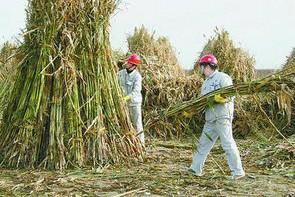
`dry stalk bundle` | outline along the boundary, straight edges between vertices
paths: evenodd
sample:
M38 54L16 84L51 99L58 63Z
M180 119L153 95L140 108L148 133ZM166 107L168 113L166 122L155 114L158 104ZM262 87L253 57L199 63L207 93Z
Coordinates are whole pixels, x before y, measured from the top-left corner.
M90 1L78 0L65 1L61 0L30 0L29 4L26 31L24 35L24 42L20 48L25 56L20 65L16 82L8 99L9 103L4 113L0 134L0 143L2 163L8 166L17 167L41 167L53 169L63 169L70 166L102 165L111 162L122 162L141 158L142 147L131 125L121 93L116 74L116 69L112 59L109 38L109 19L116 7L116 0L94 0Z

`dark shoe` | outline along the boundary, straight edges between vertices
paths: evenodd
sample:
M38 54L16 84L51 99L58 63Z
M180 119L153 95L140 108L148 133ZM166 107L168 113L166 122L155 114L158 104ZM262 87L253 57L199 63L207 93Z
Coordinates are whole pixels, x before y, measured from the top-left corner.
M193 170L194 169L188 168L187 170L189 173L195 175L193 176L197 176L200 177L204 175L202 173L198 173Z

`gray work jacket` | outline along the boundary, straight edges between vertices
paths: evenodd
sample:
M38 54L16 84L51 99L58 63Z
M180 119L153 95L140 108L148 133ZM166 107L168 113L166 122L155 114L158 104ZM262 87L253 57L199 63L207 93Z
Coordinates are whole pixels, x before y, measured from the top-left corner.
M129 73L125 70L127 69L122 69L118 74L119 82L123 90L123 94L124 92L125 96L129 96L131 97L131 101L128 103L130 107L131 106L141 105L142 101L142 96L141 92L142 88L142 77L140 73L135 69L133 72Z
M205 120L211 122L218 120L218 119L227 118L231 120L233 119L234 105L234 97L231 97L227 99L229 100L229 101L223 104L215 104L212 106L208 106L205 111ZM207 77L202 86L201 90L201 94L202 96L209 93L213 91L233 84L232 80L230 76L224 73L217 70L208 77Z

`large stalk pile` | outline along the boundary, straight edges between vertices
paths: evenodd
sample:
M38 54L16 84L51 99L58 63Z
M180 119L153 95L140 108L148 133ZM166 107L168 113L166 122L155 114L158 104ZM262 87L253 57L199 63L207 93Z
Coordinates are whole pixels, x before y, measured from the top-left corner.
M247 130L250 131L254 131L254 134L258 135L258 137L261 137L261 130L270 131L270 132L264 132L264 136L267 133L270 137L278 130L282 131L285 136L289 136L294 134L294 121L293 121L295 113L294 106L294 99L291 98L294 94L294 88L289 90L286 95L286 91L280 91L279 94L272 94L264 95L266 94L256 96L238 97L236 104L236 115L235 127L246 134ZM284 65L283 69L285 69L295 65L294 57L295 53L294 48L291 54L287 58L286 62ZM290 77L290 81L292 78L294 81L294 77ZM243 128L239 125L244 125L244 128ZM250 129L246 129L247 126Z
M179 63L174 49L169 41L169 39L163 36L156 38L155 33L151 33L143 26L139 28L135 28L134 33L127 38L129 51L132 53L137 53L143 56L143 57L146 62L147 63L140 68L143 74L152 80L157 80L168 79L181 75L179 74L184 74Z
M73 0L69 1L61 0L29 0L27 23L27 31L24 35L24 42L21 48L25 56L19 68L18 76L9 99L9 104L5 111L0 133L0 144L2 163L14 167L32 167L41 166L53 169L63 169L70 166L100 165L110 162L119 162L141 157L141 146L139 141L135 136L128 117L117 80L115 66L112 61L109 39L109 19L115 8L116 0Z

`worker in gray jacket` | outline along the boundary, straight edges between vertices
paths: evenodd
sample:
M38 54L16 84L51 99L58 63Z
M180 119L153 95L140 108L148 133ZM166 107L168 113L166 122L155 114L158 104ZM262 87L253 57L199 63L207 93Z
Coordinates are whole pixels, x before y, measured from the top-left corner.
M219 93L214 96L214 103L212 106L208 106L205 110L205 120L206 120L199 142L197 150L194 154L192 163L189 171L194 173L194 175L198 176L202 176L203 168L207 156L214 145L217 139L220 138L222 147L226 154L228 163L232 173L232 179L238 179L244 177L245 173L243 169L239 152L236 144L232 134L232 124L234 108L234 97L223 98ZM199 62L201 71L206 78L202 86L201 91L202 96L207 94L215 90L228 86L232 85L232 81L231 77L224 73L217 70L217 60L215 56L211 54L209 54L200 58Z
M129 111L132 123L138 134L141 142L144 146L144 135L143 131L142 114L142 108L141 110L142 102L142 96L141 92L142 88L142 77L138 70L137 71L137 67L141 62L141 60L139 56L135 54L133 54L129 56L129 57L126 64L126 69L124 69L120 70L118 74L119 82L123 90L124 95L125 95L124 99L128 104Z

